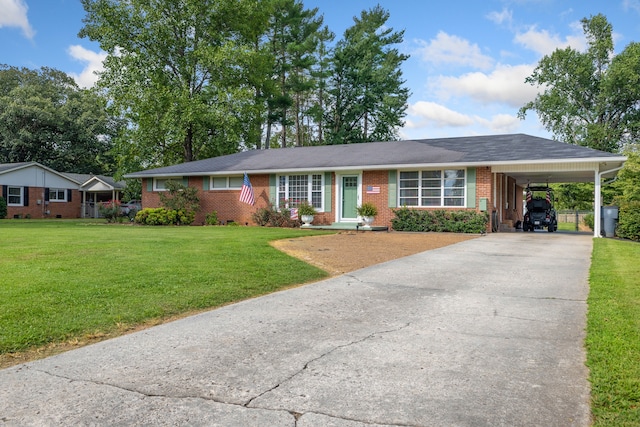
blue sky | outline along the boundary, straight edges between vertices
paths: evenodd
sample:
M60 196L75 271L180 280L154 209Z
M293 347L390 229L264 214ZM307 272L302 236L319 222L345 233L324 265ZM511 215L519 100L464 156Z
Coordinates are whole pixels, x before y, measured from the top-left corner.
M389 0L302 0L307 8L317 7L338 40L360 12L379 4L391 13L387 25L395 30L404 30L404 43L398 48L411 56L403 66L404 77L411 92L405 125L401 132L402 139L514 133L524 133L546 137L551 136L540 125L534 112L523 122L516 117L519 107L535 97L536 89L524 83L524 78L530 74L541 57L557 48L569 46L581 50L586 47L580 20L602 12L612 25L617 53L632 41L640 41L640 0L457 0L443 1ZM81 86L90 87L96 79L94 71L99 70L105 54L97 44L77 37L85 13L78 0L0 0L0 63L20 67L37 68L45 66L59 69L73 76Z

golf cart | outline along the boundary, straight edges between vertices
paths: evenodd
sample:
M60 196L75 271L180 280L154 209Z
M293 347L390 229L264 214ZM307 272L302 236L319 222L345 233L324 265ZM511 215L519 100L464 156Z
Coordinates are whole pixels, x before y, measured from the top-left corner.
M553 206L554 200L553 190L547 186L526 187L526 210L522 227L524 231L533 231L537 229L542 229L547 228L548 232L553 232L558 229L556 212Z

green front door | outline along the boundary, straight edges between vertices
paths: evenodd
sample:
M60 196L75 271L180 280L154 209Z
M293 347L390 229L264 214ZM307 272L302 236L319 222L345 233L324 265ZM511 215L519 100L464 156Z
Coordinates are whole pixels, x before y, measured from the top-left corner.
M353 220L357 218L356 210L358 198L358 176L342 176L342 219Z

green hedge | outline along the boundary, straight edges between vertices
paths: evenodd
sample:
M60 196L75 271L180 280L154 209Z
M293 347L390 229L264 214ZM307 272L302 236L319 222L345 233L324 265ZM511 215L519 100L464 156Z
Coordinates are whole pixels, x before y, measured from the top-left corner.
M186 212L182 209L178 210L163 208L147 208L139 211L135 217L135 222L144 225L190 225L195 219L195 212Z
M392 228L397 231L428 232L485 233L488 222L488 215L485 213L479 213L475 211L462 210L458 211L446 210L441 209L436 210L410 209L405 207L393 210L396 217L391 220Z
M7 209L7 204L5 200L1 195L0 198L0 219L4 219L6 217L8 208Z
M619 211L619 219L615 234L619 237L636 241L640 241L640 201L634 201L621 204Z

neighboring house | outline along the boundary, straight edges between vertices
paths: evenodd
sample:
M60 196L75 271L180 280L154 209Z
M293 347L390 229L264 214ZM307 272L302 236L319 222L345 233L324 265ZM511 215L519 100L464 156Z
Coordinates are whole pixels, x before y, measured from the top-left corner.
M35 162L0 164L0 179L1 195L7 203L7 218L67 218L98 217L97 202L113 199L119 199L120 192L125 188L124 182L116 182L111 178L98 175L63 173L59 172Z
M167 180L179 180L186 185L197 188L201 204L195 223L202 224L207 213L217 211L219 220L253 224L252 215L257 209L272 204L277 208L294 205L306 199L319 211L313 224L354 224L359 221L354 208L364 202L374 203L380 211L373 225L390 226L394 208L405 206L418 209L476 210L489 212L491 223L488 230L510 227L523 218L523 190L529 183L596 182L596 205L601 206L600 183L602 179L614 177L627 158L619 155L522 134L502 135L431 139L246 151L234 154L128 174L124 177L142 179L142 200L145 207L160 206L159 193L165 191ZM244 172L248 174L254 191L256 203L253 207L239 201ZM599 210L597 208L595 236L599 236Z

